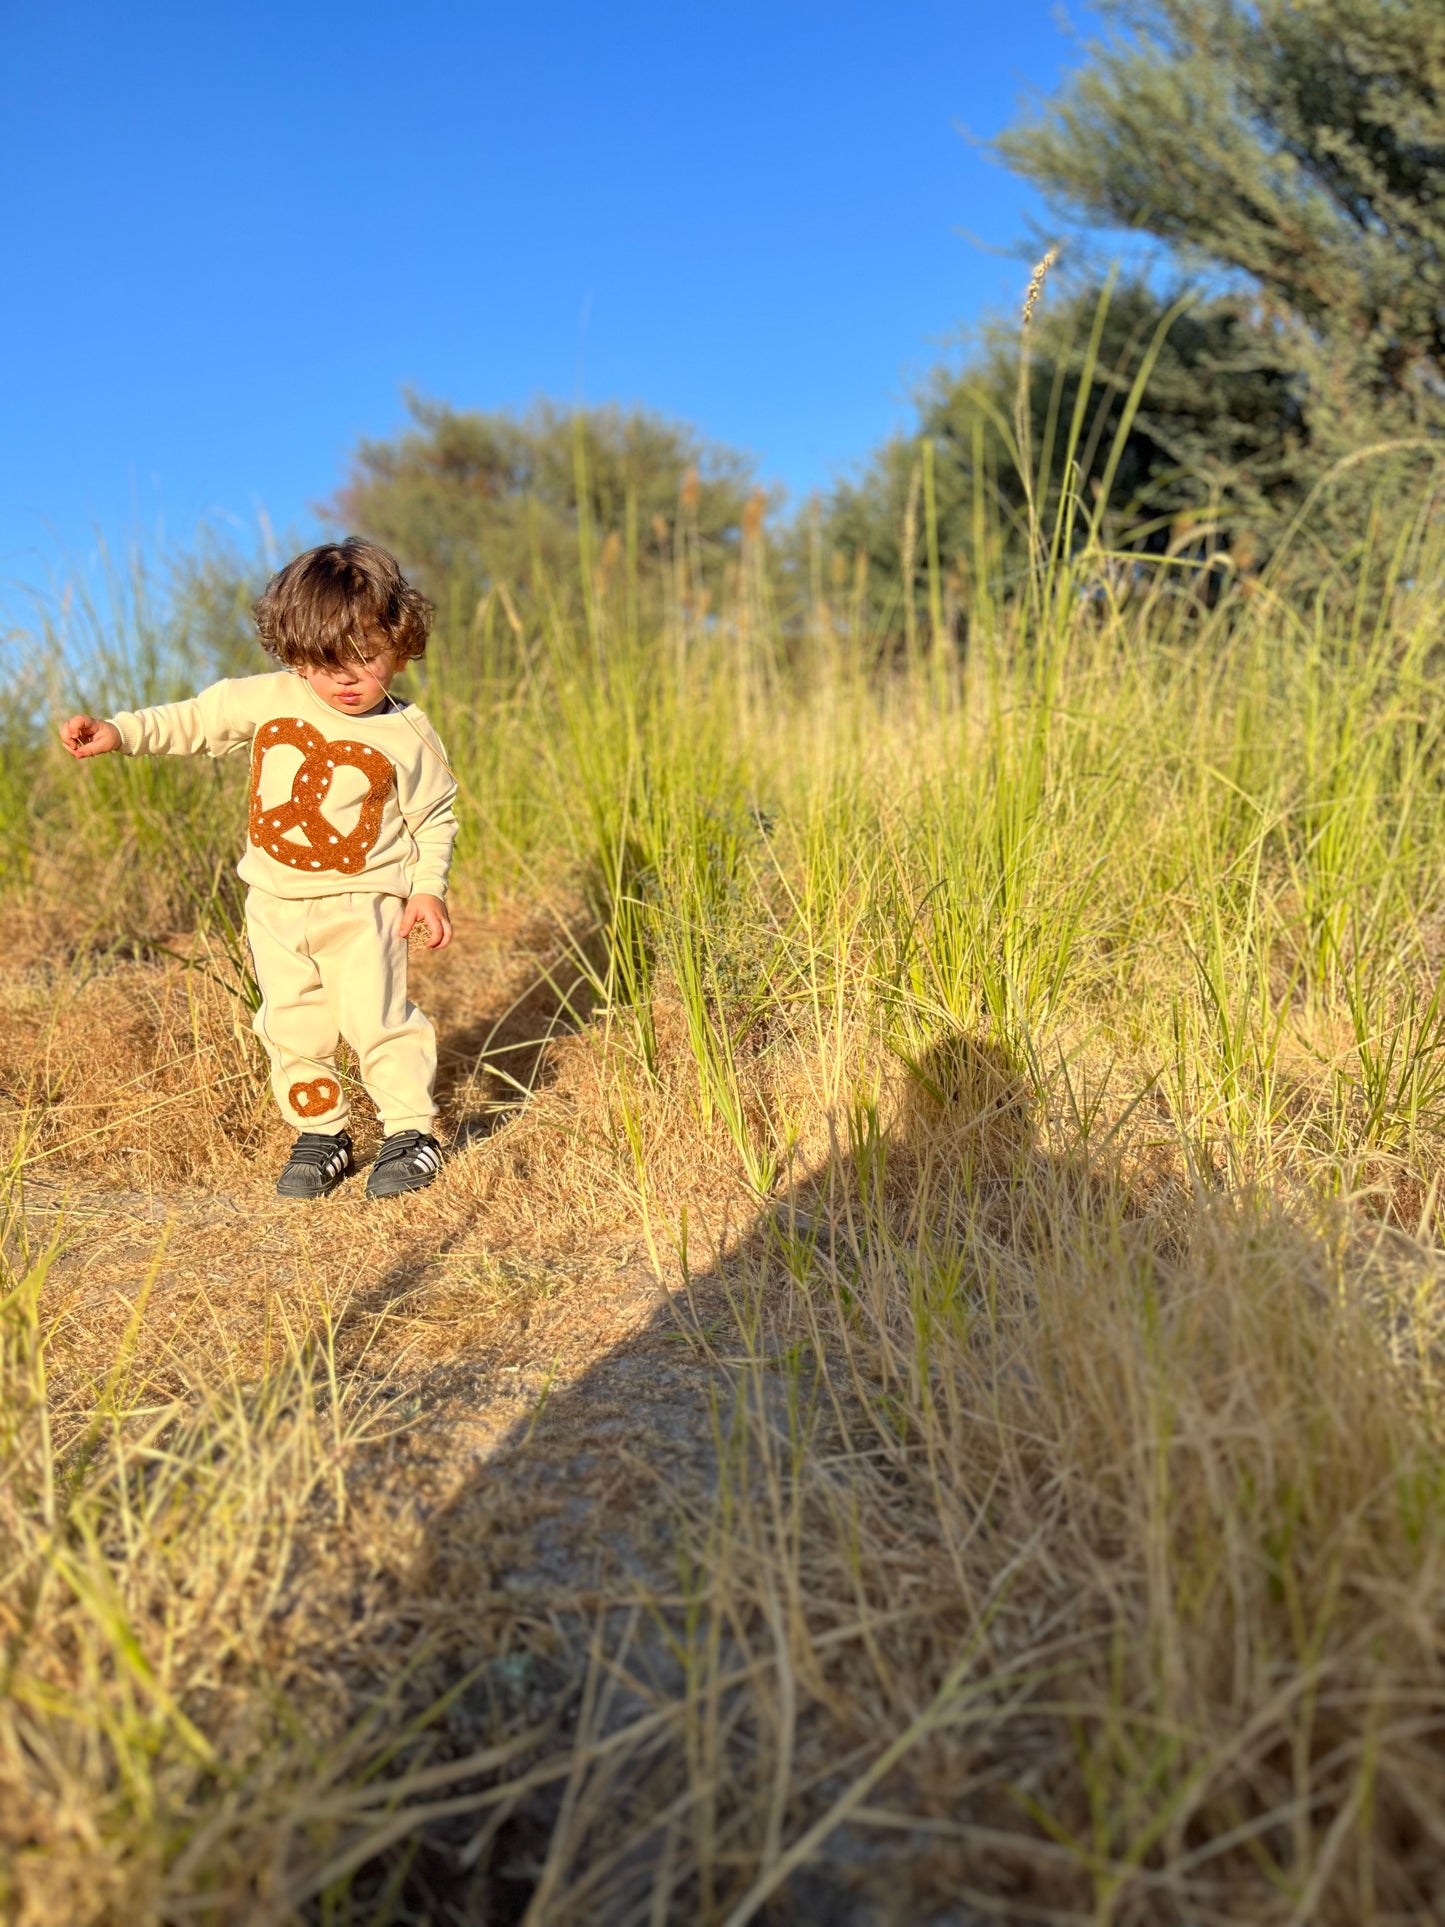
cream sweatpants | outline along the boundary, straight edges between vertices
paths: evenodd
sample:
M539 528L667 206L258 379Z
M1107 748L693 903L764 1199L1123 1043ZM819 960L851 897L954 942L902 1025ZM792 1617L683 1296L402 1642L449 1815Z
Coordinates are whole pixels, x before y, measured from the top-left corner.
M339 1036L356 1052L360 1075L388 1134L408 1129L430 1132L434 1118L435 1036L430 1020L407 999L407 945L397 934L403 900L393 896L359 892L299 900L283 899L252 888L246 899L246 929L263 998L252 1025L270 1054L272 1090L284 1116L298 1130L340 1131L350 1111L335 1060Z

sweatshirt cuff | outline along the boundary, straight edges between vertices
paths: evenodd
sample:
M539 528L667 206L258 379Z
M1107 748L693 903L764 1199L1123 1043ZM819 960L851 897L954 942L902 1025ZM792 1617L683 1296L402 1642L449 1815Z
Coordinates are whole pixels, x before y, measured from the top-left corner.
M447 877L429 877L418 875L409 882L410 895L429 894L445 902L447 895Z
M142 738L142 727L138 716L131 712L119 712L107 719L117 730L121 738L122 753L132 756L140 753Z

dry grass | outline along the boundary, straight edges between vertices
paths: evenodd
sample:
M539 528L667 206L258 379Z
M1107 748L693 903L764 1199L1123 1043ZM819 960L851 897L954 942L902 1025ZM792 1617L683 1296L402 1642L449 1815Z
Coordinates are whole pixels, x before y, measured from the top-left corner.
M13 1172L6 1246L15 1284L5 1304L5 1695L0 1807L7 1910L26 1922L172 1916L214 1889L220 1912L280 1918L353 1819L372 1824L360 1782L390 1758L411 1759L405 1724L452 1688L457 1648L502 1667L498 1731L517 1725L507 1656L557 1639L512 1606L487 1612L479 1546L449 1640L444 1602L417 1591L427 1518L457 1486L457 1423L477 1418L477 1379L540 1356L579 1368L638 1317L637 1291L609 1291L609 1306L563 1304L561 1287L617 1275L625 1198L558 1182L586 1046L555 1032L565 960L555 923L505 914L461 921L462 946L421 972L440 1020L451 1117L477 1133L451 1184L393 1211L341 1201L324 1214L278 1208L270 1189L286 1138L270 1114L254 1049L218 983L175 962L82 958L57 968L23 957L8 971L4 1063ZM524 1065L542 1086L527 1117L488 1137L507 1087L475 1062L483 1043L513 1074ZM498 1436L536 1400L526 1368L485 1402ZM533 1522L494 1508L487 1553L504 1567Z
M1433 1921L1445 1825L1439 1186L1445 1142L1445 1024L1437 991L1445 798L1432 601L1372 589L1340 614L1243 599L1201 619L1160 600L1099 616L1065 582L951 669L896 676L824 622L785 677L703 633L629 651L601 614L602 653L536 637L512 687L461 690L466 649L442 660L435 699L467 777L473 902L488 871L516 886L417 974L440 1029L452 1160L435 1190L393 1208L277 1209L269 1190L282 1147L236 998L222 896L170 937L80 922L37 883L1 968L8 1292L0 1306L0 1907L16 1920L615 1922L979 1918L1118 1924ZM1410 580L1436 579L1425 533ZM144 811L112 826L139 849Z

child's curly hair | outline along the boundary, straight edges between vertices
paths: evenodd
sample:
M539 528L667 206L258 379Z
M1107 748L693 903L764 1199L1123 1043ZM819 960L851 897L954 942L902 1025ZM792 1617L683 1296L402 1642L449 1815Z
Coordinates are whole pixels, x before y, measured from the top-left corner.
M395 558L377 545L353 536L341 542L322 544L295 557L273 577L252 610L264 649L278 662L291 669L335 666L344 661L364 660L386 648L400 664L423 656L433 615L432 604L405 579Z

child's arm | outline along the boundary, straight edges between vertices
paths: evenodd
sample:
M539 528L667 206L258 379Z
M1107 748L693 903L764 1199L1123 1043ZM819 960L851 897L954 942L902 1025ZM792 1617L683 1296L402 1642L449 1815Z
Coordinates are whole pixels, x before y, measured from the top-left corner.
M444 949L452 937L452 925L444 904L452 849L458 828L454 807L455 783L451 783L439 801L420 819L407 822L417 852L411 885L411 894L401 919L400 932L404 937L418 921L425 924L428 949Z
M425 894L445 899L452 852L458 827L454 806L454 786L419 820L408 820L408 827L416 849L416 858L411 877L412 894Z
M132 712L120 711L109 721L78 714L60 728L62 745L77 758L121 751L132 756L150 754L188 755L206 753L216 757L250 742L255 725L238 693L242 685L224 680L183 701L149 707Z
M454 805L458 787L439 739L425 718L416 718L416 729L426 750L410 781L403 784L399 768L399 801L415 854L410 875L410 895L401 918L400 933L405 937L418 922L426 928L428 949L441 950L452 940L452 927L445 903L452 850L458 828Z

